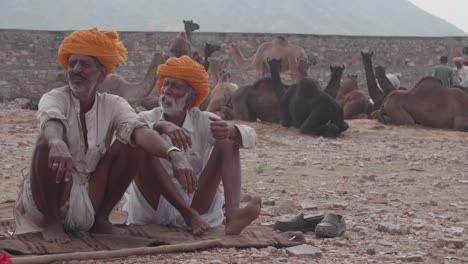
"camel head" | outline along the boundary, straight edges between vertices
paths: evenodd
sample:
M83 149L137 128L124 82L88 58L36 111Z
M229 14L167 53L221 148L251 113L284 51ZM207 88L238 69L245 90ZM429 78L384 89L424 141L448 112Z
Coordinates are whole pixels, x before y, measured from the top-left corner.
M334 75L342 75L343 72L345 68L345 65L343 64L340 66L334 65L330 65L330 70L333 76Z
M371 51L361 51L361 56L366 59L371 59L373 55L373 52Z
M184 29L188 31L192 32L199 29L200 28L198 24L193 22L193 20L183 20L184 25Z
M206 57L210 57L214 52L219 51L221 50L221 46L216 44L205 43L204 53Z
M273 58L274 59L267 58L267 62L271 69L276 70L274 71L280 72L281 68L281 61L282 61L281 59L277 59Z

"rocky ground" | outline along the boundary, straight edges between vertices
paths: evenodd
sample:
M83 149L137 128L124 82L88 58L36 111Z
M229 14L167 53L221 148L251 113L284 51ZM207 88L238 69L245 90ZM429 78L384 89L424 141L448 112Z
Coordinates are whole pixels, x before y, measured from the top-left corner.
M442 263L468 263L468 250L466 246L468 223L468 160L467 133L412 127L385 126L373 120L350 120L350 129L337 139L326 139L300 135L296 129L286 129L276 124L248 123L258 131L258 147L253 150L242 150L243 178L243 199L248 201L249 195L261 195L264 203L260 218L253 223L257 225L270 225L279 217L291 217L302 211L311 215L333 212L342 214L347 222L348 230L343 237L328 239L316 238L313 233L306 233L307 243L321 249L321 257L301 257L290 255L285 248L245 249L216 249L192 253L169 254L111 259L107 263L259 263L396 263L417 262L437 264ZM0 105L0 202L16 199L16 184L20 178L21 170L29 165L32 149L38 129L34 111L20 110L14 102ZM80 263L94 263L97 261L89 260Z

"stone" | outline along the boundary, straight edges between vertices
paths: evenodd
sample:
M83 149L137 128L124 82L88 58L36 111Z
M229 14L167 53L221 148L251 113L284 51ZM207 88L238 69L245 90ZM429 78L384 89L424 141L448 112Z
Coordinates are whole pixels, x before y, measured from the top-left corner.
M398 235L409 234L409 227L391 223L385 222L379 224L377 230L379 231L388 233L394 235Z
M278 213L283 215L286 214L290 214L294 212L295 210L295 203L291 200L287 200L285 201L281 201L278 206L275 210Z
M301 205L300 205L303 210L317 210L318 208L318 206L310 200L306 200L302 202Z
M464 240L462 239L443 238L439 238L436 242L436 245L439 247L448 247L452 245L454 248L458 248L459 249L465 247L466 244Z
M423 255L418 253L418 254L404 256L398 257L398 260L400 260L404 262L422 262L424 261L424 257Z
M343 210L347 208L348 206L348 204L346 203L333 203L333 206L334 208L343 209Z
M315 247L310 245L304 244L296 246L287 248L286 249L287 253L294 256L306 256L312 258L320 258L322 255L320 248Z

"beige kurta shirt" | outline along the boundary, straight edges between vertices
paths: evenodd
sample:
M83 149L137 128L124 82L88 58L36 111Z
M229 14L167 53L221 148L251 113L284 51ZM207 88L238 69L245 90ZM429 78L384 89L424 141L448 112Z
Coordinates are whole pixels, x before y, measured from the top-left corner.
M80 104L78 99L73 96L71 89L68 85L53 90L43 95L40 101L37 116L42 130L47 121L52 119L61 121L65 129L65 139L72 157L72 167L73 185L65 214L64 225L73 230L79 230L86 229L94 220L94 210L88 196L87 188L90 175L94 172L101 159L111 145L114 135L116 139L125 144L132 144L131 137L135 128L147 126L146 122L138 116L124 98L110 94L96 94L94 105L85 115L85 119L87 130L87 148L80 120ZM30 190L29 176L25 178L19 192L15 215L17 226L16 233L21 233L21 228L25 232L32 230L36 231L40 229L41 215L36 209L30 193L26 195Z

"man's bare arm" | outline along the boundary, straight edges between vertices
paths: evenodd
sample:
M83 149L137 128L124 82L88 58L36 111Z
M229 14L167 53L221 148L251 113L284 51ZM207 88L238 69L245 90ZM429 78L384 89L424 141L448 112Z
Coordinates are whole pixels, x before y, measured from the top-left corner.
M56 183L60 183L63 179L68 182L71 177L72 169L72 159L64 136L65 132L65 129L63 125L60 121L51 119L44 124L43 131L43 135L48 144L49 150L48 166L54 171L56 172Z

